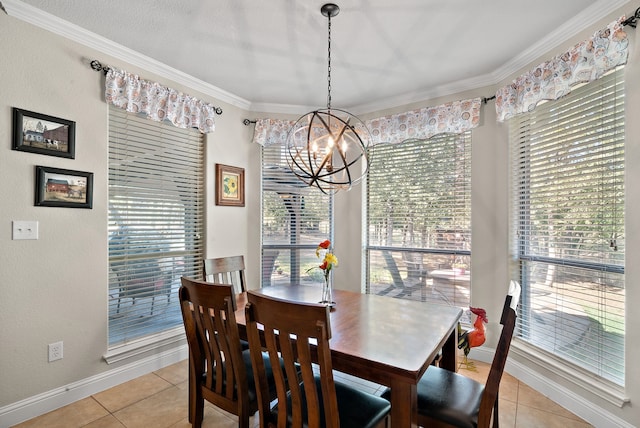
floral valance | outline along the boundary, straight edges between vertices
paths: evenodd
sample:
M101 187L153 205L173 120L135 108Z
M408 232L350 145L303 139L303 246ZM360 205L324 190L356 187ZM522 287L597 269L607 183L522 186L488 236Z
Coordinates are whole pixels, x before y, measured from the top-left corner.
M571 92L571 87L578 83L593 81L601 77L605 73L619 65L625 64L628 56L628 40L622 24L624 16L610 24L604 29L597 31L591 38L576 45L566 52L559 55L517 78L513 83L498 90L496 94L496 112L498 121L503 121L523 112L532 111L541 100L555 100Z
M146 114L149 119L161 122L167 120L177 127L186 129L195 127L203 133L212 132L215 128L214 118L216 107L210 104L171 88L163 86L158 83L144 80L138 76L122 70L117 70L110 68L106 75L105 92L106 101L129 112Z
M377 144L382 142L397 143L409 140L426 139L441 133L462 133L478 126L481 103L481 98L453 102L433 107L428 107L416 110L369 120L365 122L372 136L372 144ZM272 119L257 119L255 125L254 142L262 145L285 144L289 130L294 126L296 121Z
M452 102L433 107L429 107L374 119L365 122L372 135L372 145L384 142L396 144L408 140L427 139L435 135L443 133L463 133L478 126L480 117L481 98L472 99Z
M275 144L280 144L285 145L289 130L293 127L296 122L295 120L265 119L257 119L256 122L254 132L254 142L264 146Z

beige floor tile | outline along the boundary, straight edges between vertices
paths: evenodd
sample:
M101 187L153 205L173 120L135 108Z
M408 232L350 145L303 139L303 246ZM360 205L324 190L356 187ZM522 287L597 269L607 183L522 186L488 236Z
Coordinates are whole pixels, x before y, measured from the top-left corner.
M489 373L490 368L490 364L478 361L469 360L466 365L461 357L460 359L458 369L458 373L477 381L483 383L485 383Z
M503 400L501 399L499 403L499 426L502 428L516 428L517 403L515 402Z
M234 419L220 412L213 408L205 406L202 425L202 428L237 428L238 424L237 418ZM185 418L176 424L171 426L171 428L190 428L191 426L186 416ZM249 426L253 428L253 419L251 419Z
M580 421L580 418L575 415L550 399L541 394L522 382L520 381L518 393L518 404L540 410L570 419L572 419Z
M114 413L114 416L119 420L128 428L145 428L150 427L159 428L170 427L187 418L188 391L172 386Z
M62 428L81 427L108 415L108 411L92 398L88 397L61 408L45 414L15 426L21 428L41 427L52 428Z
M70 428L80 427L95 428L135 428L139 427L168 428L185 428L190 427L187 417L188 407L188 384L187 375L188 367L186 360L90 397L16 426L20 428L38 427L55 428L59 427ZM505 372L500 387L500 425L504 428L556 428L587 428L591 426L579 418ZM205 401L203 428L237 428L237 417L216 407ZM459 373L478 381L484 383L488 375L489 364L476 361L473 369L459 368ZM257 428L259 420L258 413L250 419L250 427Z
M514 377L506 373L504 373L500 383L499 390L499 398L513 402L518 402L519 394L519 388L520 382Z
M571 418L565 417L521 404L518 404L516 418L516 428L538 428L542 427L549 428L591 428L592 426L588 423Z
M459 367L458 373L463 375L483 384L487 381L491 365L484 362L474 361L470 361L469 368L463 364ZM504 372L500 383L499 396L502 399L514 402L517 402L518 398L518 393L519 381L514 377Z
M165 380L153 373L150 373L94 395L93 397L108 410L113 413L145 398L172 386L171 383Z
M110 413L109 415L99 419L84 426L83 428L125 428L125 426L112 415Z
M184 360L180 362L166 367L155 372L154 373L172 384L176 385L187 380L188 380L188 360Z

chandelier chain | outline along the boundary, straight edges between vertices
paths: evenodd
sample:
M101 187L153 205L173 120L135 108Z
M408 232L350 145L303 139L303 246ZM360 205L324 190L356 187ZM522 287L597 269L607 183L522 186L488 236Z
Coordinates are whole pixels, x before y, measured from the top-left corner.
M327 82L328 80L327 110L331 111L331 14L329 14L328 19L328 73Z

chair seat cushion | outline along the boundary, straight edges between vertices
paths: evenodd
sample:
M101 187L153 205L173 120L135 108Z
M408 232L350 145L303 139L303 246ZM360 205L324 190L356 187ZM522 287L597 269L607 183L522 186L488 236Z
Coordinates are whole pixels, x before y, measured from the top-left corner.
M240 342L242 351L248 350L249 349L249 345L247 341L240 339Z
M248 392L249 400L252 402L257 400L257 393L256 391L254 374L249 349L242 351L243 362L245 363L248 387ZM269 392L272 399L276 397L276 390L272 367L269 356L266 352L263 352L263 358L267 380L269 387Z
M389 401L380 397L337 382L335 384L340 423L340 428L370 428L374 427L386 417L390 410L390 405ZM319 393L320 403L320 408L323 408L322 396L320 379L317 375L315 378L316 387ZM291 395L288 394L287 402L287 407L291 409ZM324 413L322 413L320 426L325 426L325 422ZM278 410L277 403L272 410L273 414L277 416ZM306 410L306 406L303 406L303 417L305 421L307 417ZM303 404L305 402L304 397L304 389L302 389ZM290 414L288 418L289 426L291 423ZM307 427L307 423L302 426Z
M477 426L480 403L484 389L484 385L464 376L451 371L434 366L430 366L419 382L417 388L418 414L461 428L476 428ZM390 400L391 390L387 389L381 396Z
M248 388L248 397L250 402L255 402L257 399L257 394L255 386L255 382L251 359L249 350L248 349L242 352L242 356L246 371ZM263 358L269 386L270 394L274 399L276 395L275 384L273 380L273 372L270 360L267 353L263 353ZM202 383L206 382L206 373L202 373ZM216 374L214 371L213 376L213 381L215 384ZM224 364L223 364L222 372L225 373ZM226 385L226 379L223 380L223 385Z
M457 373L437 367L429 367L418 384L417 390L418 398L418 413L450 424L462 428L473 428L477 427L479 407L484 389L484 385Z

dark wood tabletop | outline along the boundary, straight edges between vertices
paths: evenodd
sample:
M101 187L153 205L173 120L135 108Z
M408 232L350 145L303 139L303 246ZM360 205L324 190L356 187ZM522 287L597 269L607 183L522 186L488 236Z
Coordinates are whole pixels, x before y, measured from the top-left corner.
M334 289L333 297L336 303L330 317L332 337L331 342L333 369L391 387L392 416L392 427L417 427L417 400L416 385L440 350L442 354L440 366L450 370L456 370L457 331L456 326L463 312L460 308ZM293 301L315 303L320 299L321 286L274 286L262 288L254 292ZM242 293L237 299L238 307L236 319L242 335L244 335L246 294Z

